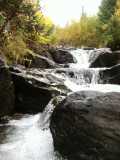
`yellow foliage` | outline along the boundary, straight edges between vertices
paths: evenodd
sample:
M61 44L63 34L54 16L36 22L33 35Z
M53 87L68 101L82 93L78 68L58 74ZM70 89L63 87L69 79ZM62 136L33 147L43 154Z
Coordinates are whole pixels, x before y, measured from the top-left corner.
M117 3L115 15L119 17L120 19L120 0L117 0Z
M25 55L31 52L32 51L28 49L25 42L24 41L21 35L19 34L15 35L14 36L12 35L7 39L3 48L4 56L5 54L6 59L8 62L9 64L12 60L13 61L17 63L17 61L22 61Z
M60 45L66 45L78 47L85 46L90 46L94 47L95 45L95 48L98 44L98 38L96 36L96 32L97 18L95 17L85 17L87 16L80 18L80 21L76 22L74 21L70 24L66 26L63 28L61 28L57 27L55 35L56 36L56 40L59 46Z

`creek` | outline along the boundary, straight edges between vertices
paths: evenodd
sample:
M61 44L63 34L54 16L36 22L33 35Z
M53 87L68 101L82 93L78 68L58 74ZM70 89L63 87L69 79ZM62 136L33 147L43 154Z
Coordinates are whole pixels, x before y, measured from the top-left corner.
M49 103L46 107L43 113L41 113L34 115L30 115L26 114L22 115L19 114L14 116L10 119L8 123L2 124L0 124L0 160L62 160L62 158L59 154L54 152L53 141L52 136L49 129L50 117L54 108L54 107L50 101ZM89 68L90 63L89 60L92 53L92 50L88 50L76 49L78 50L74 50L70 51L72 55L73 55L77 62L77 63L69 65L69 68L65 68L53 69L48 71L52 76L57 78L64 82L64 85L72 91L67 94L69 94L72 92L80 91L85 90L92 90L104 92L119 92L120 90L120 85L102 84L102 80L100 76L100 71L106 69L104 68Z

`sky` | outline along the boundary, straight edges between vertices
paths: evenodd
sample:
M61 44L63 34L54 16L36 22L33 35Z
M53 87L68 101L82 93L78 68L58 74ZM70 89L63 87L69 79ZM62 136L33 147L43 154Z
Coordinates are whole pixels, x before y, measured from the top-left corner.
M59 25L62 27L63 27L69 22L72 20L76 20L80 19L80 18L82 11L82 7L84 7L84 11L88 14L86 15L95 15L98 11L98 9L101 3L101 0L41 0L43 13L47 16L52 20L54 24Z
M80 18L82 10L82 7L84 7L84 9L88 16L89 15L95 15L98 11L99 5L100 7L101 0L41 0L42 5L42 9L45 15L49 17L50 17L54 24L59 25L62 27L63 27L69 22L72 20L78 20Z

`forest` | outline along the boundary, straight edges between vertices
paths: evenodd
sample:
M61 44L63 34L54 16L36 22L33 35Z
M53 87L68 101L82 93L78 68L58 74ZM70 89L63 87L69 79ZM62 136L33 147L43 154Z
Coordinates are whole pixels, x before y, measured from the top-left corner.
M78 20L72 20L61 28L62 24L57 22L52 16L44 11L42 0L0 0L0 160L120 160L120 0L69 0L45 0L47 4L52 5L52 13L63 23L66 19L68 15L74 17L75 8L78 15ZM92 8L96 12L90 12ZM94 17L89 15L95 13ZM82 9L82 14L79 15Z
M45 17L42 12L41 9L39 0L38 1L22 0L1 0L0 3L0 53L5 57L7 62L10 63L14 61L22 61L27 54L33 54L35 48L40 47L40 48L44 46L45 44L50 43L51 43L52 38L51 34L53 30L54 26L49 18Z
M93 16L87 16L84 10L83 11L82 16L81 16L79 21L73 21L69 24L66 25L65 28L56 27L56 34L55 32L56 42L57 44L66 45L70 45L76 47L80 47L84 46L100 48L98 47L109 47L115 50L120 48L120 0L102 0L101 6L99 7L99 11L97 15Z
M34 54L36 50L42 51L42 48L49 45L54 46L61 46L84 47L84 46L89 47L109 47L115 50L120 48L120 0L103 0L100 7L97 15L91 17L86 15L84 10L82 14L79 21L73 21L69 24L67 24L64 28L54 25L51 20L42 13L41 5L41 1L37 0L38 1L24 0L1 0L0 3L0 54L5 57L7 63L22 61L26 55L30 54Z

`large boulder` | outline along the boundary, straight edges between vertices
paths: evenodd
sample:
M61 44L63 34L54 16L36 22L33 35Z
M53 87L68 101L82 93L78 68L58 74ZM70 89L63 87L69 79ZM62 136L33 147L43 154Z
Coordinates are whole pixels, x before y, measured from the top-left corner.
M66 50L62 49L58 49L52 48L48 50L50 51L48 52L50 52L52 57L55 62L59 64L63 64L74 63L75 62L73 57L71 53L70 55L70 52Z
M35 113L42 112L48 103L53 97L61 94L66 95L68 91L67 90L60 80L51 75L46 71L42 70L40 71L36 69L34 71L33 69L29 70L24 70L19 73L18 74L18 69L12 69L12 71L11 73L15 88L15 96L16 94L15 103L15 110L24 113Z
M68 158L68 160L119 160L120 156L120 93L105 93L90 91L83 91L75 93L70 95L57 106L54 111L51 117L51 121L50 128L52 133L54 144L55 150L59 151L62 155Z
M91 63L90 66L92 68L108 67L112 67L114 65L118 64L120 61L120 51L115 51L113 52L108 49L103 49L105 50L101 49L97 49L99 50L95 50L91 53L90 62Z
M100 71L100 76L103 82L103 83L112 84L120 84L120 64L116 65L110 68L105 69L102 71Z
M0 60L0 117L3 116L7 115L11 113L12 113L12 112L14 108L14 88L10 73L8 69L5 65L3 60L2 59L1 57Z

